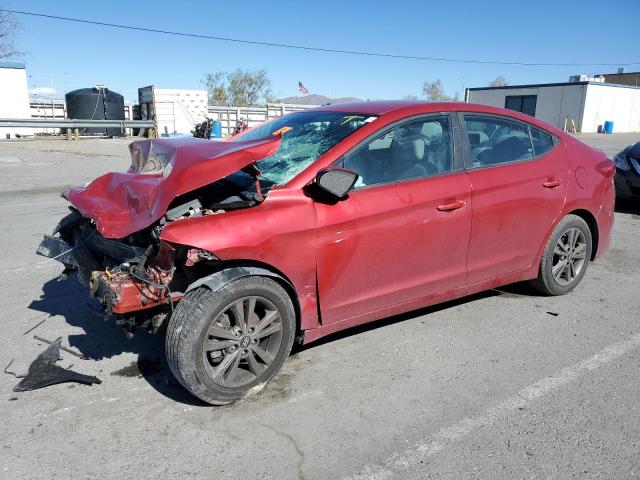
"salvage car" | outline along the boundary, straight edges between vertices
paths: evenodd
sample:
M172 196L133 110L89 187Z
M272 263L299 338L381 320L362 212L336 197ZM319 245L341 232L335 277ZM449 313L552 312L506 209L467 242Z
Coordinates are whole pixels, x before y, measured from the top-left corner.
M640 200L640 142L630 145L622 151L615 155L614 159L616 167L615 184L617 197L626 200Z
M70 203L70 212L43 241L37 252L63 262L66 274L77 275L110 316L133 333L136 327L166 333L166 358L176 378L190 393L211 404L227 404L259 391L278 373L295 342L308 343L340 330L525 279L546 296L569 293L583 279L589 263L608 248L613 221L615 165L603 153L534 118L510 110L463 103L374 101L321 107L286 115L217 143L192 138L143 140L130 144L132 165L125 173L108 173L81 187L68 188L63 195Z

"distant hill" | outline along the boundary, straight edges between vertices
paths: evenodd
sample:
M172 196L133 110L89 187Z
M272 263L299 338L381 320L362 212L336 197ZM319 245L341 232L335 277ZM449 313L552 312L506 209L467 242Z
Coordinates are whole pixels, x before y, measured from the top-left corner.
M279 103L283 103L294 104L298 103L302 105L322 105L328 103L336 104L339 103L344 103L357 102L362 100L354 97L334 98L330 98L323 95L313 94L308 95L297 97L287 97L279 99L275 102Z

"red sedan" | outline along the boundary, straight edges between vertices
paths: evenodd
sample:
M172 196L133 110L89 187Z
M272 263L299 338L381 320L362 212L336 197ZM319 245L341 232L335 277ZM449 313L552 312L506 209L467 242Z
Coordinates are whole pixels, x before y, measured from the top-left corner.
M306 343L346 328L526 279L545 295L569 293L583 279L589 263L608 247L613 221L615 165L603 153L534 118L511 111L466 103L391 102L332 105L283 116L222 143L195 139L157 139L131 143L132 165L128 172L103 175L84 187L73 187L64 192L73 210L42 243L38 253L63 261L67 273L75 272L109 313L132 334L136 327L166 332L166 354L178 381L196 396L212 404L228 403L260 390L281 368L295 341Z

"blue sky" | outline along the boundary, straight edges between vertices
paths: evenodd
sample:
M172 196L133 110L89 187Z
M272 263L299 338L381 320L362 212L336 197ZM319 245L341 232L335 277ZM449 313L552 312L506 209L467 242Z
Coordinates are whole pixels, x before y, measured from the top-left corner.
M582 1L578 2L548 1L377 1L242 1L232 2L190 1L112 1L108 2L24 0L3 0L6 8L154 28L301 45L413 55L530 62L608 63L640 62L640 37L633 25L640 16L640 0ZM511 84L566 81L571 74L614 72L616 67L535 67L463 64L363 57L245 45L124 30L23 16L17 16L23 27L18 37L18 47L29 53L25 56L30 88L53 86L60 96L66 91L101 83L124 95L127 100L135 101L138 87L151 84L166 88L199 88L206 73L221 70L266 68L277 96L295 96L299 79L312 92L332 97L399 98L409 94L420 95L423 81L441 79L448 94L464 93L464 87L483 86L501 73ZM640 70L640 64L626 67L627 71Z

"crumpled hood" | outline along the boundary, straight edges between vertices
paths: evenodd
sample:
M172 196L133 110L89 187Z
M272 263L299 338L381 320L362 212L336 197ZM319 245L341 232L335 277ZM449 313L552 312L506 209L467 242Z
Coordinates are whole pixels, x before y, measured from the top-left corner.
M221 179L249 165L255 161L274 155L280 146L281 136L275 136L258 140L225 142L214 142L193 138L143 140L130 144L132 166L125 173L109 173L97 178L84 187L70 187L62 194L82 215L95 221L98 231L106 238L122 238L150 226L165 214L171 202L178 196L189 192Z

